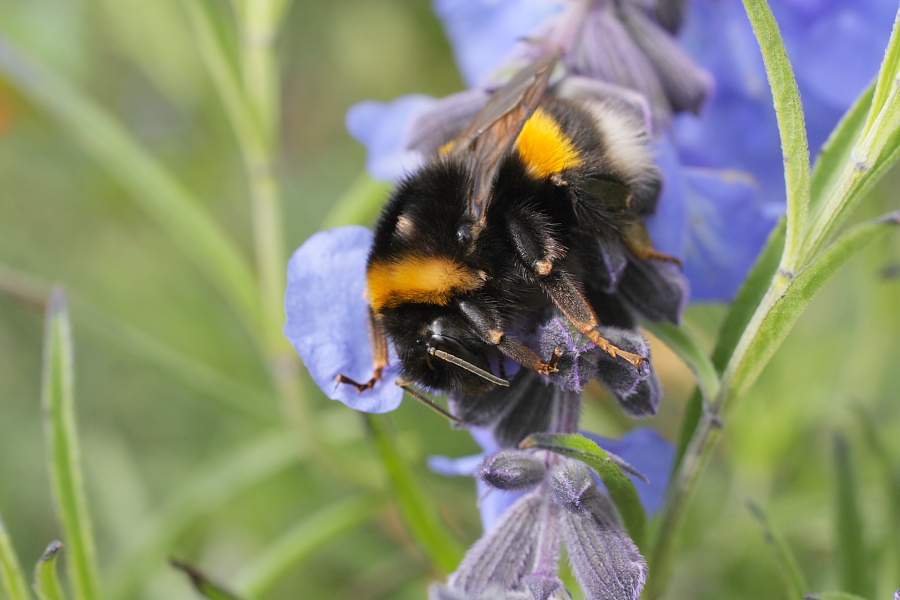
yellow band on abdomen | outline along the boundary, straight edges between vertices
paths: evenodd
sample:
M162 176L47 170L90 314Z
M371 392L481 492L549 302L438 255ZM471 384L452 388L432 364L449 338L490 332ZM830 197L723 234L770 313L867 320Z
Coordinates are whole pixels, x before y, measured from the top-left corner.
M367 277L369 301L377 314L386 308L392 308L405 303L423 303L446 306L455 294L472 291L481 287L485 280L483 273L475 271L449 258L411 255L399 260L376 262L369 269Z
M539 178L546 178L570 168L580 167L583 162L570 137L565 134L552 116L539 107L524 125L517 141L517 148L530 173Z

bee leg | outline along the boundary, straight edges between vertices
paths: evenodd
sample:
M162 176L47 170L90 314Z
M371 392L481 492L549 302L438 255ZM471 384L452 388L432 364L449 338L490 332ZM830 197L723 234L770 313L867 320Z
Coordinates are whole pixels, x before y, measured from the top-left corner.
M655 249L643 221L635 221L625 226L622 236L622 240L625 245L638 259L643 260L653 259L675 264L681 269L683 269L683 263L679 258L660 252Z
M360 393L373 388L376 383L382 379L383 371L385 367L389 364L389 353L387 336L381 321L371 308L369 310L369 324L370 340L372 349L374 370L373 375L366 383L359 383L352 379L342 374L336 375L336 380L338 384L347 384L355 386Z
M463 314L484 341L494 346L504 355L512 359L524 367L531 369L545 375L557 371L554 360L552 364L545 363L538 355L523 343L506 335L501 329L501 325L495 316L488 314L471 302L463 300L458 302L458 306Z
M607 340L595 329L600 323L583 293L579 282L566 272L555 267L554 263L566 253L554 237L543 215L533 212L526 212L508 221L508 230L522 264L570 322L603 350L614 357L621 357L638 368L646 361L642 356L622 350ZM552 367L555 371L555 364L552 358L550 363L545 368Z
M603 350L614 357L620 357L637 367L641 367L646 359L640 355L622 350L610 342L595 329L600 324L593 310L583 294L577 281L569 274L559 269L554 269L551 273L539 280L540 285L566 317L579 331L586 335Z
M504 354L524 367L535 371L543 375L548 375L558 370L556 366L558 359L555 352L549 363L544 363L542 359L533 351L523 343L513 338L504 335L497 345L498 349Z

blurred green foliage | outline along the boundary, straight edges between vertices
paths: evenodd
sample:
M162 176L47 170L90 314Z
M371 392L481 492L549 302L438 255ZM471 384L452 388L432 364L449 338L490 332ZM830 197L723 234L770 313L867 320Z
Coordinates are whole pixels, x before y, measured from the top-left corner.
M295 542L296 561L278 579L258 585L266 599L423 598L428 582L440 576L406 531L403 512L388 502L360 521L340 512L366 493L377 508L389 480L359 414L324 398L308 377L299 379L306 421L299 429L285 406L255 336L208 279L118 182L55 121L0 76L0 512L26 572L63 531L54 516L40 406L42 299L54 281L66 285L74 327L77 414L86 482L105 598L167 600L195 597L187 578L167 564L170 556L187 560L224 585L245 583L263 571L257 560L324 518L348 523L312 549ZM776 556L744 503L758 503L791 549L812 590L844 589L838 498L849 468L873 598L887 598L900 584L900 505L897 494L900 473L900 239L889 235L858 256L816 299L731 419L716 457L697 492L678 551L670 599L785 598ZM252 263L254 237L240 147L202 59L182 0L0 0L0 34L71 83L119 121L204 206ZM404 93L449 94L462 86L443 34L426 1L296 0L290 7L277 44L281 78L281 126L275 173L281 184L287 253L317 229L344 193L358 189L365 154L342 126L347 107L364 98L387 100ZM439 478L424 467L428 454L465 455L478 451L473 441L422 406L408 402L390 418L397 449L456 538L468 545L480 534L472 480ZM653 352L668 396L652 425L673 441L694 381L689 370L658 342ZM583 425L603 435L618 435L634 426L594 387ZM693 306L687 324L709 349L725 311L721 306ZM205 4L232 60L240 51L230 4L211 0ZM861 218L896 209L897 174L892 172L863 205ZM839 471L834 462L835 433L847 441ZM300 437L303 426L313 428L317 441Z

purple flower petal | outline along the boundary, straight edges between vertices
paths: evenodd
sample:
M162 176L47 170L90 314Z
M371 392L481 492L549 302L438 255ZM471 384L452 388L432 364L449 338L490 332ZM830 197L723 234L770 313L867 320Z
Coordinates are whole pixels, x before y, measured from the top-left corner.
M435 0L433 8L443 23L454 50L459 67L468 85L472 87L483 85L489 77L505 60L519 41L533 33L535 29L549 18L562 10L564 4L559 0Z
M457 570L448 580L448 586L474 595L492 587L498 587L505 590L512 589L520 579L531 572L536 548L543 524L541 517L545 507L545 495L539 489L519 499L475 544L468 552Z
M519 499L525 496L529 492L525 491L505 491L496 489L479 480L477 482L478 505L482 520L483 530L486 532L492 529L499 520Z
M446 456L433 456L429 457L428 462L429 469L433 472L447 477L460 476L473 476L484 461L485 454L482 453L454 459Z
M346 116L346 126L351 135L368 148L367 169L372 176L383 181L395 181L412 172L422 164L423 157L419 152L409 149L407 144L411 134L411 125L416 116L434 104L436 99L422 95L411 95L399 98L390 103L371 101L361 102L351 107Z
M686 253L685 272L692 284L693 299L698 301L730 299L745 278L783 209L780 203L762 203L758 190L739 174L696 169L685 169L689 212L692 225Z
M395 385L397 377L396 369L390 366L385 369L382 380L376 383L374 388L361 393L353 386L335 382L339 373L363 384L373 375L373 360L368 328L368 308L364 297L366 260L373 240L373 233L364 227L351 226L315 234L294 253L288 265L288 285L285 301L287 319L285 334L300 355L315 381L329 398L340 401L352 408L365 412L382 413L396 409L402 400L403 390Z

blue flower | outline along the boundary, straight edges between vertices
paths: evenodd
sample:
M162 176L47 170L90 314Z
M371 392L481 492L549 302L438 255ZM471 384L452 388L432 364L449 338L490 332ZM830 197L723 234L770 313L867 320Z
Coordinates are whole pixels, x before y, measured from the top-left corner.
M397 377L396 369L389 366L373 389L362 393L352 386L337 383L336 376L344 375L359 382L367 382L373 373L373 362L368 329L368 306L364 298L366 260L372 244L373 233L365 227L352 226L317 233L295 252L288 265L288 285L285 301L287 320L285 334L300 355L314 380L329 398L340 401L352 408L366 412L381 413L396 409L402 400L403 390L395 385Z

